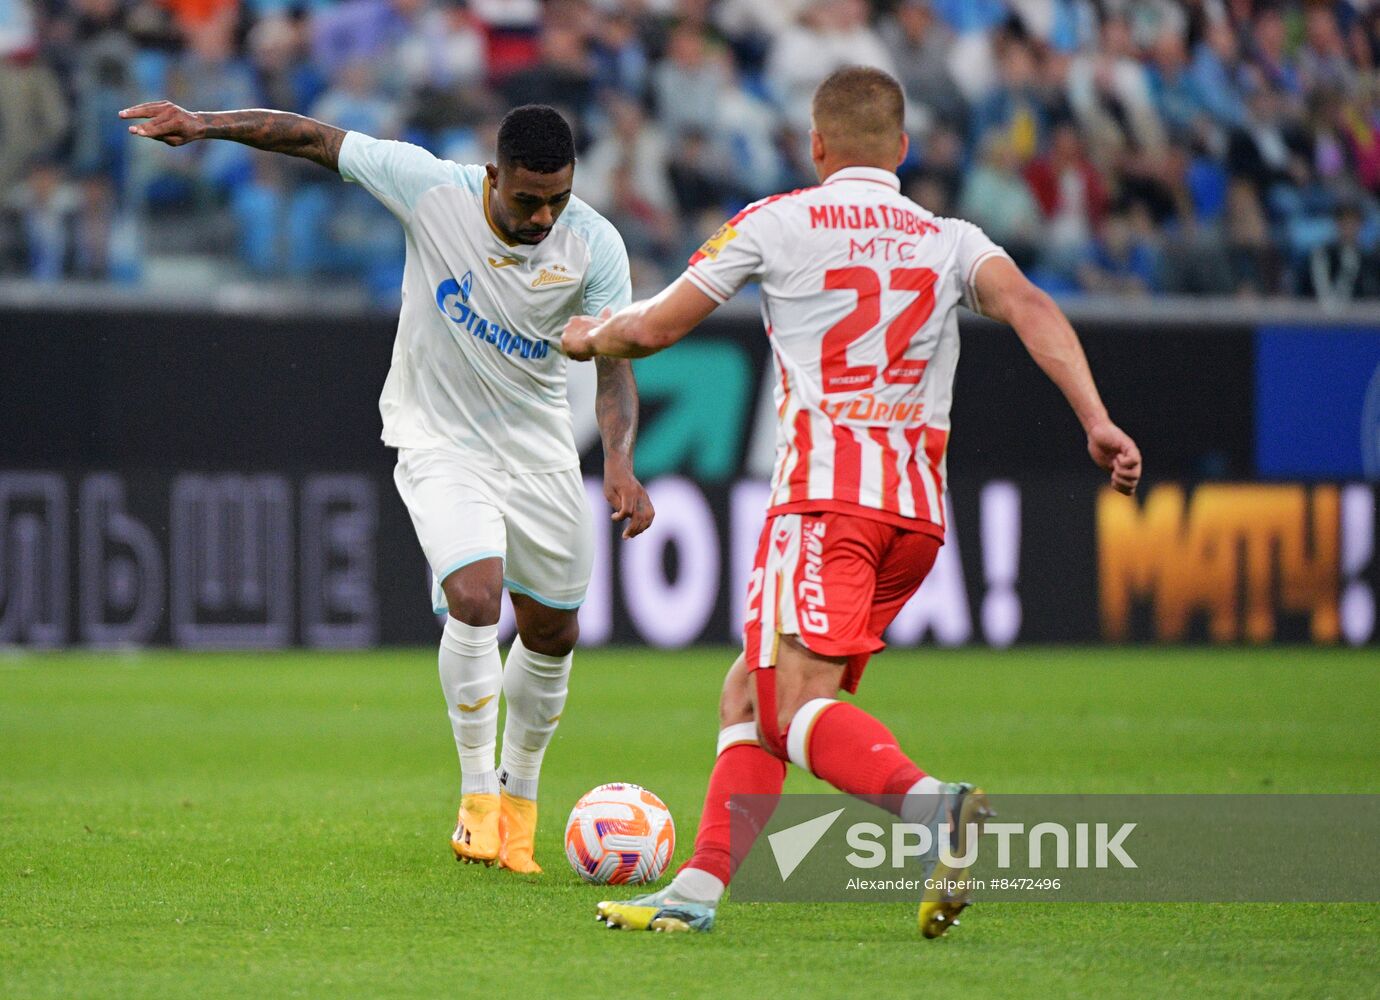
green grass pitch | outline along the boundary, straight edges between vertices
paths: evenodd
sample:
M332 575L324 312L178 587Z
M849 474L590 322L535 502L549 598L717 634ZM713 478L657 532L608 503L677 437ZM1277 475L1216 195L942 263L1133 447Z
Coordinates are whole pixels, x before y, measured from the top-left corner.
M607 780L638 781L665 797L678 822L677 862L688 855L713 750L717 691L729 651L589 651L578 654L570 701L542 778L541 878L454 864L447 842L456 804L457 766L430 650L356 654L209 655L96 653L0 656L0 997L29 997L630 997L901 996L1375 996L1380 988L1380 905L977 905L950 939L920 941L910 905L726 905L711 936L611 933L593 919L593 904L610 890L582 885L565 863L560 838L568 809L582 791ZM858 699L888 722L923 768L1006 792L1380 792L1380 663L1374 651L1017 650L1009 652L892 651L874 663ZM816 790L815 780L793 773L787 790Z

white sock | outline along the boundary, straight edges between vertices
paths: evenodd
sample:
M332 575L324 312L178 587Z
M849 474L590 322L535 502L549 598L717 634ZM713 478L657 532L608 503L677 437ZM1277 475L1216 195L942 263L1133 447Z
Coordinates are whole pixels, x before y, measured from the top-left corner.
M499 790L494 764L499 694L501 686L501 664L497 642L498 626L469 626L448 615L440 644L439 672L460 761L462 777L461 794L497 794Z
M502 685L507 707L501 758L502 785L507 792L518 797L535 800L542 759L554 733L565 703L573 654L555 658L527 650L519 637L514 640L504 667Z
M693 868L683 868L674 878L668 887L668 894L676 899L716 906L725 892L725 885L719 878L708 872Z
M945 800L946 788L944 784L932 776L927 775L915 783L908 791L902 803L900 815L903 821L924 826L933 822Z

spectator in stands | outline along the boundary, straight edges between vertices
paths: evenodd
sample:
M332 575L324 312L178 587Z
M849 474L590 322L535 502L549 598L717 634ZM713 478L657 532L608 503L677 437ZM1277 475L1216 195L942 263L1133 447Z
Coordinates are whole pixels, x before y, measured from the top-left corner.
M0 191L5 191L26 171L28 164L37 157L46 157L55 153L68 128L69 112L59 80L49 66L37 60L39 36L26 4L20 2L11 13L15 21L0 39Z
M1100 174L1086 154L1081 136L1073 122L1064 122L1055 128L1047 153L1026 166L1025 177L1043 214L1044 222L1040 238L1044 265L1057 273L1071 275L1078 260L1086 255L1088 244L1106 212L1108 195Z
M1172 137L1179 141L1184 141L1197 134L1200 121L1206 113L1206 107L1199 92L1197 78L1189 72L1187 52L1183 35L1177 32L1170 31L1161 34L1154 44L1152 52L1152 62L1148 69L1148 81L1156 112Z
M1299 143L1319 181L1329 189L1340 190L1358 182L1365 186L1359 176L1358 163L1353 163L1353 150L1348 141L1347 121L1349 116L1348 101L1341 95L1323 90L1309 96L1307 113L1301 125L1302 133Z
M1327 3L1314 3L1307 6L1304 16L1305 30L1304 42L1298 57L1300 73L1309 90L1324 88L1342 93L1351 93L1356 85L1356 74L1348 58L1345 41L1339 27L1335 10Z
M778 117L773 107L748 89L730 65L726 64L723 87L717 98L718 116L707 134L717 172L731 179L736 188L747 193L749 201L798 186L786 183L777 146L779 127Z
M292 215L290 208L292 193L288 185L289 168L281 157L255 157L252 178L232 194L231 207L237 225L240 257L252 274L262 277L293 272L288 246L290 238L287 222ZM309 234L303 233L312 244L326 237L321 225L313 225ZM309 273L315 268L305 267L298 273ZM296 219L300 232L303 219Z
M804 12L816 0L774 0L770 3L763 3L759 0L722 0L717 11L715 22L721 30L733 37L748 36L760 39L771 39L784 33L793 27Z
M425 9L417 16L413 27L397 46L394 54L398 96L408 127L434 137L438 143L448 144L468 130L474 121L492 112L496 102L487 87L488 69L488 45L485 32L464 3L445 0L438 6Z
M117 181L123 178L128 136L117 116L118 111L138 98L133 74L136 51L123 22L123 12L115 0L81 0L72 28L74 37L67 51L70 88L73 100L72 167L83 175L101 173Z
M766 76L772 92L790 124L801 129L809 128L811 98L817 85L834 70L849 64L872 66L894 73L891 56L881 40L868 24L868 8L865 0L814 0L802 13L798 22L779 36L772 47L767 60Z
M1244 88L1244 76L1236 35L1227 21L1219 18L1209 21L1203 40L1199 42L1195 51L1190 72L1198 96L1210 117L1222 129L1239 128L1244 126L1248 118Z
M402 84L409 92L439 95L456 88L471 88L483 83L487 75L487 45L482 25L476 21L462 0L444 0L438 6L426 7L423 0L409 21L407 34L397 44L396 57Z
M1134 297L1143 296L1158 289L1159 255L1153 239L1153 228L1148 214L1143 207L1120 207L1106 216L1100 230L1079 270L1080 287L1089 292Z
M58 160L50 158L40 158L33 162L23 183L12 189L8 207L17 219L21 231L27 274L38 281L57 281L71 272L75 241L74 230L80 203L77 192L68 182L65 171Z
M730 42L743 70L754 74L759 72L774 41L794 25L805 9L814 0L774 0L766 4L758 0L720 0L714 12L713 24Z
M185 31L187 46L173 67L168 83L168 98L183 107L213 109L253 107L257 102L256 81L252 67L236 53L234 21L223 13L203 20L188 20ZM175 155L165 150L157 150L163 163L181 159L181 169L194 170L197 183L209 190L224 191L249 178L251 153L248 148L234 143L200 143Z
M1238 179L1229 185L1226 202L1224 243L1229 276L1227 291L1242 296L1274 295L1282 289L1282 267L1279 255L1270 237L1269 228L1253 186L1246 180Z
M392 54L416 27L416 19L424 8L427 0L345 0L339 4L323 7L313 15L313 55L318 68L329 78L337 78L347 64L374 61L376 76L387 80Z
M1041 217L1038 205L1020 172L1022 160L1007 133L995 131L985 136L981 162L969 175L963 189L959 206L959 215L980 225L994 241L1004 246L1018 264L1025 267L1032 261L1040 238Z
M1380 7L1372 3L1368 8L1353 19L1348 38L1351 57L1359 72L1373 77L1376 70L1380 68Z
M953 215L953 199L952 190L940 174L922 168L911 176L905 184L905 195L938 217L947 217Z
M1348 164L1352 167L1357 183L1374 195L1380 195L1380 80L1373 78L1356 98L1347 101L1323 99L1323 106L1332 117L1333 126L1342 137L1347 151Z
M589 51L584 33L579 27L561 23L552 18L543 28L540 38L540 57L535 63L512 74L502 83L502 93L508 104L514 106L532 103L548 104L564 111L573 125L577 144L583 144L589 137L587 117L595 98L594 61Z
M1168 33L1183 38L1187 36L1189 25L1189 17L1186 9L1194 6L1177 0L1131 0L1133 1L1106 5L1110 12L1125 19L1130 33L1130 39L1134 48L1147 51Z
M702 135L711 133L718 125L720 95L725 90L728 73L723 54L712 50L704 33L690 24L683 23L672 31L669 37L665 56L653 72L653 89L660 124L673 143L690 131Z
M78 207L73 220L73 253L70 272L72 277L87 280L101 280L111 276L111 244L116 202L115 189L109 177L99 172L90 172L79 178L77 186Z
M377 138L393 138L399 135L402 121L400 108L397 103L384 96L377 87L373 63L362 58L342 64L337 71L337 76L332 85L312 107L311 116L348 131L358 131Z
M667 261L674 243L676 232L676 202L669 175L670 153L666 138L657 126L648 123L639 104L626 98L616 97L607 101L610 125L581 160L576 178L577 194L606 216L621 232L630 256L653 261Z
M933 120L961 127L968 113L965 99L949 70L948 61L953 43L952 31L937 22L929 0L902 0L892 15L880 25L880 34L896 67L909 105L926 109Z
M0 202L11 207L0 233L0 260L49 275L139 274L141 246L165 255L224 253L238 232L238 260L254 275L344 274L383 287L390 249L356 189L327 188L309 169L265 170L233 143L197 147L170 157L155 144L131 145L113 111L155 91L199 107L252 105L288 108L380 134L404 135L448 157L471 162L490 158L495 117L513 103L556 103L575 123L582 153L577 186L621 219L643 275L668 269L711 220L767 193L815 183L808 155L809 99L816 82L841 63L871 63L898 73L914 113L906 186L932 211L974 215L1054 284L1256 294L1313 288L1312 263L1325 258L1329 288L1348 273L1350 220L1334 215L1338 202L1357 205L1380 230L1373 199L1380 195L1380 3L1322 0L562 0L73 0L0 0L0 89ZM194 247L176 238L189 212L202 218ZM1173 239L1175 253L1157 261L1159 238ZM28 213L16 191L39 193ZM1108 198L1120 205L1116 220L1103 218Z
M1360 207L1353 201L1340 204L1335 214L1336 234L1333 239L1316 247L1310 255L1301 275L1301 292L1316 299L1325 309L1339 309L1357 299L1380 297L1380 257L1362 244L1361 235L1364 216Z
M752 200L752 194L734 181L732 172L723 170L721 164L717 163L710 140L703 132L687 131L682 134L677 144L675 156L670 159L668 172L677 205L682 214L696 217L708 212L720 217L733 205L741 205Z
M1094 160L1108 162L1124 149L1133 148L1143 152L1160 151L1166 142L1163 127L1153 105L1148 75L1145 68L1135 56L1128 23L1121 16L1109 16L1102 23L1099 44L1094 51L1077 55L1070 64L1067 89L1069 103L1089 141Z
M1251 61L1265 86L1269 86L1286 95L1292 102L1302 98L1304 91L1303 82L1294 61L1287 51L1288 29L1281 11L1275 6L1266 6L1257 12L1252 26L1251 47Z
M302 19L277 15L260 20L249 33L247 43L261 105L303 113L312 106L326 89L326 79L309 57L309 39Z
M963 136L956 128L941 124L929 132L924 140L920 155L921 168L927 177L943 188L943 202L947 207L956 204L964 173L964 145ZM926 208L930 207L926 201L920 201ZM932 208L938 214L949 214L940 212Z
M636 20L628 12L616 11L609 16L599 19L592 44L595 72L601 88L613 90L627 97L639 99L647 92L652 71L649 56L638 32Z
M1274 212L1286 211L1279 199L1287 197L1288 189L1300 186L1307 180L1306 168L1301 160L1303 137L1286 123L1280 96L1271 88L1262 86L1252 95L1246 119L1231 132L1226 165L1233 176L1244 177L1253 183L1262 202L1268 206L1274 198Z
M1033 49L1026 41L1010 36L1002 44L1000 51L1000 83L975 109L970 126L970 136L984 143L989 136L1000 136L999 144L1022 162L1034 156L1041 145L1046 126L1046 103L1038 87L1037 62Z

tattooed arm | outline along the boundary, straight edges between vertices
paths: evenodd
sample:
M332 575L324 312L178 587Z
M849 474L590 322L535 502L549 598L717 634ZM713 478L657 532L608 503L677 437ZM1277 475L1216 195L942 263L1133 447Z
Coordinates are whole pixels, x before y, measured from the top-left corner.
M120 118L148 120L128 126L130 133L159 141L174 147L202 139L227 139L257 148L308 159L332 170L338 170L338 158L345 131L309 118L290 113L259 109L218 112L189 112L168 101L156 101L121 110Z
M612 521L628 521L623 533L623 538L632 538L646 529L653 521L654 511L645 489L635 476L633 470L633 454L638 424L638 396L630 362L626 360L600 357L596 360L597 378L596 414L605 456L604 489L606 498L613 508Z

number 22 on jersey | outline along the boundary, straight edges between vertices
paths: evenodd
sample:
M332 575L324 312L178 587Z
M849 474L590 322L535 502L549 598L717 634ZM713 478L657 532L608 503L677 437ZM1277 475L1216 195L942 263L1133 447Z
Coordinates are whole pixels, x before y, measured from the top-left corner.
M881 319L881 275L869 266L852 266L828 270L824 277L824 290L852 290L858 295L855 308L825 333L822 343L821 373L824 393L848 392L876 385L878 373L876 365L850 365L847 358L849 346L874 330ZM927 364L927 360L904 357L914 336L930 318L936 306L935 292L936 272L928 268L898 268L889 271L889 287L892 291L913 293L914 297L886 328L885 338L887 363L880 375L887 384L919 384Z

